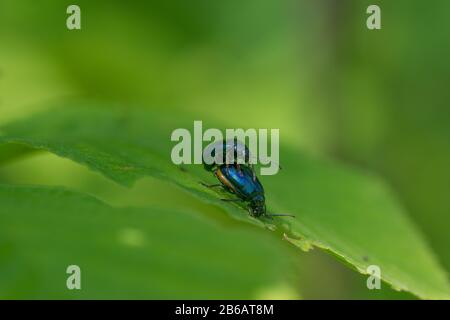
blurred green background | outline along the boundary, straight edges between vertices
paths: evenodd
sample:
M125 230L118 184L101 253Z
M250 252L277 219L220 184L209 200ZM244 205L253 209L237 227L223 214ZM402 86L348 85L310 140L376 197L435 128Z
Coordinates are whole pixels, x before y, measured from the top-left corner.
M334 159L380 174L393 188L415 223L426 237L446 270L450 270L450 198L450 113L448 109L450 65L450 29L448 25L449 1L440 0L432 1L300 0L296 1L260 0L236 1L179 0L126 2L120 1L76 1L81 8L82 30L66 30L66 8L73 1L50 1L0 0L0 124L32 114L44 107L48 101L79 97L148 108L183 110L203 117L245 127L281 128L281 142L293 145L313 154ZM210 208L168 184L154 179L144 179L131 189L120 187L81 166L49 154L42 153L0 167L0 182L6 183L64 185L93 194L114 205L157 205L177 197L174 207L206 210ZM302 298L412 298L407 294L396 293L385 287L377 292L366 290L364 278L342 265L327 254L316 251L298 256L298 287ZM382 14L382 30L371 31L366 28L366 8L371 4L379 4Z

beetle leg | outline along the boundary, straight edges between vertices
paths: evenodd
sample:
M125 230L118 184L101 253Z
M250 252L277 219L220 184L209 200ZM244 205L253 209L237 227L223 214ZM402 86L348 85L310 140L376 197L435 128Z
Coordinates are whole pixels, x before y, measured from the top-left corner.
M221 184L213 184L209 185L205 183L201 182L199 182L200 184L208 188L219 187L224 186Z

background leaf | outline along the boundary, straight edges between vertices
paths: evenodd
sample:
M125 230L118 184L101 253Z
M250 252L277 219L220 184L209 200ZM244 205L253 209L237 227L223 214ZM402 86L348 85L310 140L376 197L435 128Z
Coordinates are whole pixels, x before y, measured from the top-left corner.
M106 299L110 298L149 299L213 299L296 298L296 291L287 283L292 281L292 268L286 248L271 237L253 228L231 228L218 225L206 219L187 212L149 208L113 208L92 197L60 188L7 186L0 185L0 294L0 298L53 299L71 298ZM81 266L81 290L67 290L66 285L66 267L73 264ZM272 294L266 294L273 288Z
M275 176L261 177L266 189L269 210L276 212L289 212L297 215L296 219L277 219L277 233L284 236L301 248L308 249L312 244L330 251L363 273L370 264L379 265L382 271L382 278L397 289L409 291L422 298L449 298L449 290L446 277L427 245L383 183L373 176L324 161L310 158L294 150L283 148L281 152L281 163L285 169ZM262 222L252 218L240 207L221 202L217 194L200 186L199 181L214 181L211 175L198 166L185 166L183 170L170 162L170 149L175 144L170 142L170 134L175 128L184 127L190 129L196 117L180 112L176 118L161 110L155 111L132 109L109 108L93 103L80 103L61 109L55 109L24 121L17 122L0 129L3 133L0 141L24 145L39 149L44 149L86 165L119 183L129 185L139 178L148 175L169 180L200 198L224 208L235 218L263 226ZM204 123L204 127L217 127L217 123Z

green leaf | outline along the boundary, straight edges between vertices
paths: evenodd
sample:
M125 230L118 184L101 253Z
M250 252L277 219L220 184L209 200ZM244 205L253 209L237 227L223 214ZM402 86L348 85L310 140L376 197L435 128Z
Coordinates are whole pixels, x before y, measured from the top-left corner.
M304 250L314 246L328 250L360 272L365 273L368 266L374 264L380 266L382 279L391 284L395 289L408 291L422 298L449 298L449 285L445 274L420 233L414 226L389 189L375 176L326 161L310 158L297 151L285 147L279 152L283 169L275 176L265 176L261 178L266 190L267 205L271 212L288 212L296 215L296 219L276 218L273 224L279 234ZM96 104L84 103L52 110L2 128L1 142L19 144L46 150L81 163L124 185L129 185L139 178L149 175L168 180L206 201L224 208L234 218L262 226L271 222L251 218L242 207L220 201L224 194L209 190L199 185L199 181L214 182L215 177L196 165L180 167L173 165L170 159L171 149L175 143L170 141L171 132L177 128L192 129L193 121L200 119L182 112L170 112L100 107ZM203 127L219 127L214 123L204 121Z
M0 298L38 298L42 299L79 298L90 298L201 299L229 299L278 298L264 293L276 288L282 294L279 298L295 298L295 291L287 285L288 277L282 274L292 274L286 249L271 237L254 228L234 230L217 225L206 219L190 213L152 208L113 208L92 197L60 188L0 186ZM66 272L68 265L78 265L81 270L81 290L67 290L66 283L69 276Z
M25 155L32 153L35 150L33 149L23 145L17 144L7 144L5 145L0 145L0 163L3 163L14 160Z

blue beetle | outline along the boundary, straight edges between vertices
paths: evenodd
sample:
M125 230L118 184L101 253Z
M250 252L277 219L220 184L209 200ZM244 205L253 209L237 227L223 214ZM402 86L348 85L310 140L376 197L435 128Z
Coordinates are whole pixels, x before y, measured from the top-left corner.
M220 182L220 184L210 185L202 184L208 187L222 187L226 190L234 194L239 198L235 199L221 199L224 201L228 201L243 202L247 204L250 215L254 217L269 216L267 217L276 216L289 216L293 217L292 215L284 214L267 214L266 210L264 189L258 178L254 174L253 170L246 166L237 167L237 165L220 165L214 173Z
M248 146L235 138L234 139L230 139L212 143L205 148L203 152L203 160L204 168L208 171L216 171L222 164L226 164L228 168L232 164L236 165L240 175L243 175L240 169L241 165L247 165L252 171L253 180L256 180L256 174L254 170L254 162L256 159L250 152ZM208 164L205 160L206 156L212 158L213 162ZM280 170L281 166L279 166Z
M230 164L236 164L238 169L240 170L240 164L246 164L253 170L253 165L250 160L252 157L248 148L245 144L237 140L237 138L226 140L212 143L205 148L203 153L204 163L204 168L209 171L216 171L223 163L230 167ZM206 156L212 157L214 163L208 163L204 160ZM253 177L255 178L255 174L253 171Z

